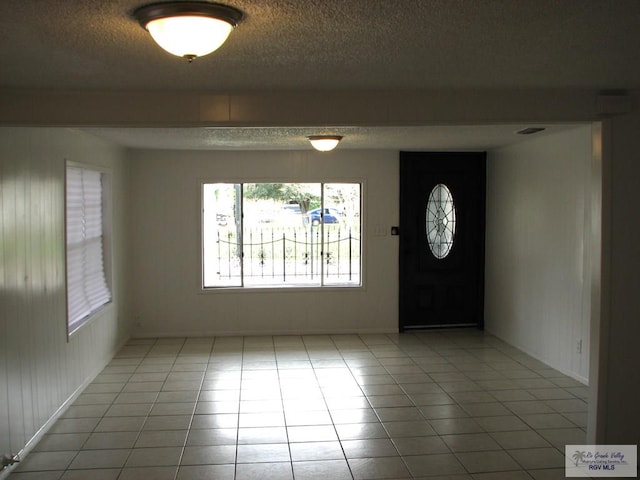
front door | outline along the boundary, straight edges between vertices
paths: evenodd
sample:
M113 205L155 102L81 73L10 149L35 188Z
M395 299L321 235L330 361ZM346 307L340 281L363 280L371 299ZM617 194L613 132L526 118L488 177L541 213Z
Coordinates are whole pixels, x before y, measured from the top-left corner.
M400 152L400 279L399 284L400 330L435 327L472 326L483 328L484 289L485 162L486 153L442 153Z

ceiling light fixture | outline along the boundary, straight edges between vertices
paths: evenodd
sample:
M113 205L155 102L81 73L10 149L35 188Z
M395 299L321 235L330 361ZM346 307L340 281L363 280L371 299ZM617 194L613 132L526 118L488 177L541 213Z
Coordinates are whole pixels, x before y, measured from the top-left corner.
M196 1L176 1L151 4L140 7L133 12L133 16L151 35L158 45L171 54L186 58L190 63L197 57L209 54L217 49L224 43L231 32L243 18L243 13L236 8L220 4Z
M314 148L319 151L324 152L333 150L336 147L343 137L336 135L313 135L307 137L313 147Z

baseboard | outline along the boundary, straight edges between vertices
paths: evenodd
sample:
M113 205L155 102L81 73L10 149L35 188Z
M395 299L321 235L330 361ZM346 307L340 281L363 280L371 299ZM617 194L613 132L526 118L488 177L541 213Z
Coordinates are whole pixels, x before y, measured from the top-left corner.
M487 330L487 333L495 337L509 345L519 350L538 361L546 365L550 368L558 371L564 375L568 376L581 383L585 386L589 385L588 379L568 370L567 369L550 364L549 361L530 351L522 346L515 344L500 336L493 332Z
M372 329L350 329L338 330L334 329L300 330L271 330L267 332L260 330L250 330L234 331L230 330L218 331L176 332L132 332L132 338L176 338L199 337L217 337L240 336L290 336L313 335L357 335L380 334L397 334L399 329L379 328Z
M81 385L77 387L71 395L65 401L32 437L28 441L24 447L19 451L18 456L22 461L28 455L42 438L65 412L71 404L73 404L78 397L84 390L100 373L113 358L121 348L125 345L129 338L127 337L120 342L101 363L102 365L94 370ZM0 480L6 480L11 472L18 467L19 463L0 471Z

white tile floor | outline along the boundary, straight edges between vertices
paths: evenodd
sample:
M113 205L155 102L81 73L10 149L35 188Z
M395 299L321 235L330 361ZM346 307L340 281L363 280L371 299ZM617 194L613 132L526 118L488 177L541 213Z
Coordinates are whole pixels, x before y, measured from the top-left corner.
M587 388L489 335L472 329L387 335L277 336L131 340L85 391L12 474L9 480L202 480L294 479L299 480L382 479L516 480L564 478L564 445L585 443Z

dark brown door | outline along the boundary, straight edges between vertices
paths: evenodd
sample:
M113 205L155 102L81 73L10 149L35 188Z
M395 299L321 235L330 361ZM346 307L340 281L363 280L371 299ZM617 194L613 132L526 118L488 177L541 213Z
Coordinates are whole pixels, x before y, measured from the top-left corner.
M475 153L444 153L400 152L400 296L400 329L463 326L483 326L484 290L484 247L486 154L482 152Z

